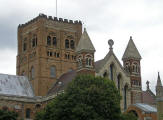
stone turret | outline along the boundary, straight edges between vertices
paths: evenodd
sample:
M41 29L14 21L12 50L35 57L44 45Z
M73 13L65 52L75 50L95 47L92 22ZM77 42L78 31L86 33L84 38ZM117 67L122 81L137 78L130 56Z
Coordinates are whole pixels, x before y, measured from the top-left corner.
M142 99L142 95L141 90L142 92L141 77L141 66L140 64L141 56L131 36L130 37L130 38L126 49L122 58L125 71L129 74L130 78L131 88L131 102L132 104L137 103L141 103Z
M95 75L94 62L94 57L95 49L86 30L85 28L84 31L81 37L76 49L77 57L77 65L78 63L77 67L78 65L77 72L80 74L90 74Z
M156 94L157 108L157 120L163 120L163 88L160 77L160 74L158 73L157 83L156 88Z
M160 97L163 96L163 91L162 82L161 81L159 72L158 71L158 75L156 89L156 95L158 99Z

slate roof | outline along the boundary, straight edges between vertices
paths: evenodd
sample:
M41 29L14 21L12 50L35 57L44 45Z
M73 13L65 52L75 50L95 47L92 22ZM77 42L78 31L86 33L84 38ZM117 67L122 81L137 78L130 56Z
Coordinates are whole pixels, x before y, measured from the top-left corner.
M154 105L156 104L156 98L154 93L150 90L145 90L147 91L142 91L142 102L147 104Z
M59 92L64 90L68 85L76 76L77 74L75 70L73 70L69 72L63 74L51 88L48 92L48 95L55 94Z
M76 52L86 51L90 51L95 52L95 49L93 45L87 32L85 28L83 33L84 34L82 34L76 49Z
M137 103L133 105L140 109L146 113L156 113L157 111L157 109L156 108L151 106L147 104L141 103Z
M30 97L34 97L34 93L32 87L29 82L27 78L27 77L22 76L10 75L4 74L0 74L0 94L4 95L8 95L23 96Z
M123 61L123 59L132 58L141 59L141 56L137 48L136 47L136 46L133 41L132 37L130 37L130 39L128 43L127 47L122 58Z

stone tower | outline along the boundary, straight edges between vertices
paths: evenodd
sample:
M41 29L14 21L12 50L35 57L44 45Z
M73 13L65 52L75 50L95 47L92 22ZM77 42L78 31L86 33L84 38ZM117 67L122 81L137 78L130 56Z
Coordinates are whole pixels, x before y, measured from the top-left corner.
M79 74L88 74L95 75L94 59L95 48L94 47L86 30L85 28L84 31L81 37L76 49L77 59L77 67L78 65L77 72Z
M159 72L158 74L157 82L156 89L156 94L157 108L157 120L163 120L163 88L160 77Z
M50 15L48 18L45 14L41 14L40 15L27 23L18 26L18 42L17 65L17 75L23 75L27 76L32 84L34 89L35 95L40 96L45 96L48 90L62 74L77 67L75 50L82 33L82 25L81 21L75 21L54 17L53 19Z
M142 100L142 95L141 90L142 92L141 77L141 67L140 63L141 57L133 41L132 37L130 37L130 39L128 43L127 47L122 58L123 62L123 64L125 71L129 74L130 78L131 88L131 104L138 103L140 103Z

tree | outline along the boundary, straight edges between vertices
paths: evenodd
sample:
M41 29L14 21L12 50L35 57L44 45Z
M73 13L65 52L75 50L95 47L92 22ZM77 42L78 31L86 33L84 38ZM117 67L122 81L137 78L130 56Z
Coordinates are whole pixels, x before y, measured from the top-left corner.
M0 120L17 120L18 114L15 112L10 111L6 110L0 110Z
M72 81L64 92L64 93L59 94L52 102L48 104L44 110L36 115L36 119L34 120L120 120L121 113L120 108L120 98L121 98L117 89L113 81L100 77L95 77L87 75L82 75L84 76L78 76Z
M122 119L120 120L137 120L137 117L132 113L126 113L122 114L122 118L121 116Z

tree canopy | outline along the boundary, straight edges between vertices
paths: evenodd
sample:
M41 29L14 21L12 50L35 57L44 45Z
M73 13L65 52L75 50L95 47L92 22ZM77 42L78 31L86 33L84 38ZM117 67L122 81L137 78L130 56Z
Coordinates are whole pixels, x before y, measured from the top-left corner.
M117 89L113 81L100 77L95 77L87 75L80 75L82 76L77 76L69 85L65 91L57 96L52 102L47 105L45 109L37 114L35 120L119 120L121 119L120 100L121 98Z
M18 114L15 112L10 111L6 110L0 110L0 120L17 120Z

